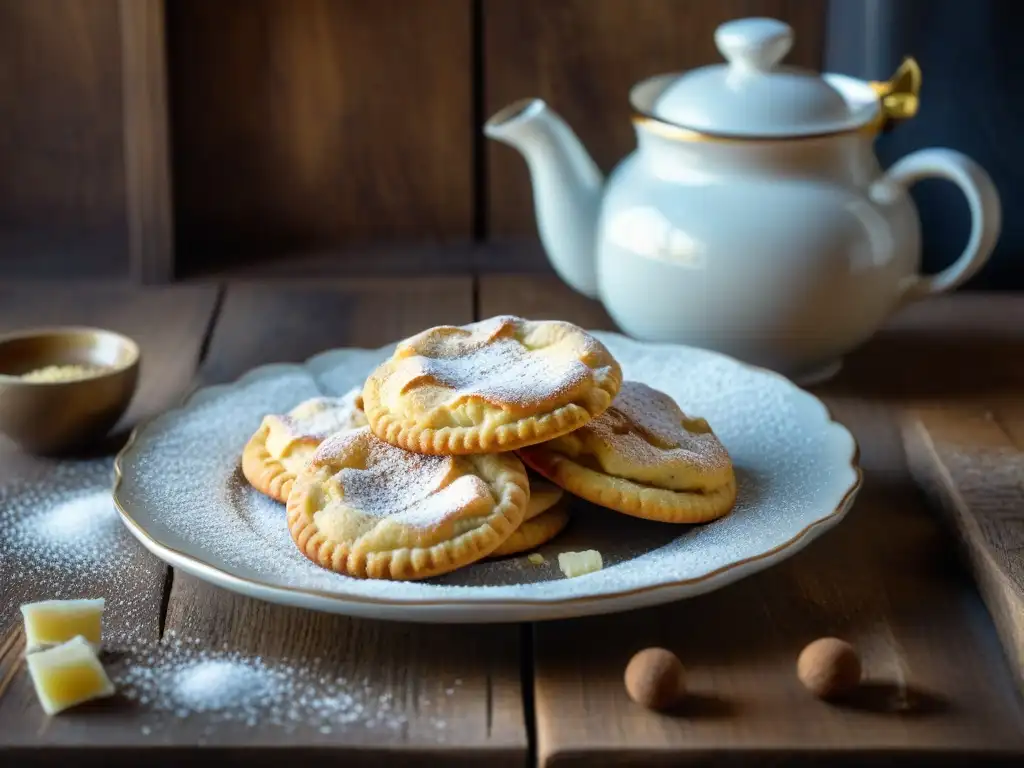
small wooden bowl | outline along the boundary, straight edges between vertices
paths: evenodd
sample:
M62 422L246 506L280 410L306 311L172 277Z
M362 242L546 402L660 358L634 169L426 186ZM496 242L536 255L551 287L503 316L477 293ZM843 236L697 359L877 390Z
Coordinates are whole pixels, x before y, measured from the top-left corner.
M140 360L138 344L125 336L106 330L84 327L55 327L28 330L0 336L0 431L26 452L40 454L53 454L79 447L105 436L125 412L136 390ZM29 381L20 377L31 371L53 365L77 365L96 366L103 369L84 378L51 382Z

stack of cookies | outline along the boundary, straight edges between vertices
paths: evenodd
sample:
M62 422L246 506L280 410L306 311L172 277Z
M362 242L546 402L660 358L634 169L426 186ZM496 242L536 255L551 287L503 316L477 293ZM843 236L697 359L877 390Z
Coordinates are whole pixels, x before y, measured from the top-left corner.
M356 577L405 580L426 578L461 568L485 558L513 555L533 548L555 537L569 522L563 491L624 514L671 523L699 523L725 515L735 503L736 487L730 456L703 419L688 417L670 397L639 382L623 381L621 367L601 342L571 323L502 316L467 325L434 327L399 343L393 355L370 374L363 387L342 397L307 400L285 415L268 415L243 450L242 473L255 488L286 505L289 530L300 551L319 566Z

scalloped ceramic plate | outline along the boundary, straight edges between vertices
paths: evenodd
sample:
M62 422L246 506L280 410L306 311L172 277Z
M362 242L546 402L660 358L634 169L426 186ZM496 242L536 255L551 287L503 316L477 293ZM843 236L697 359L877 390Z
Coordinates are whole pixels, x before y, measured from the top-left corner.
M324 353L302 364L259 367L232 384L199 390L182 406L141 427L117 459L114 498L127 528L153 553L171 565L224 588L268 601L363 617L428 622L504 622L554 619L620 611L673 601L713 590L789 557L840 520L852 504L861 483L856 442L818 399L777 375L710 352L685 347L639 343L617 334L595 332L621 363L626 377L644 382L673 396L688 413L705 416L730 452L737 470L739 493L736 508L725 518L700 526L675 526L634 519L573 499L573 520L561 536L540 549L546 564L531 565L524 556L484 562L422 583L360 580L325 571L304 558L288 536L283 507L252 490L240 476L240 450L266 413L286 411L304 398L320 393L338 395L361 383L369 371L393 350L340 349ZM556 566L559 551L596 549L603 554L604 570L566 580Z

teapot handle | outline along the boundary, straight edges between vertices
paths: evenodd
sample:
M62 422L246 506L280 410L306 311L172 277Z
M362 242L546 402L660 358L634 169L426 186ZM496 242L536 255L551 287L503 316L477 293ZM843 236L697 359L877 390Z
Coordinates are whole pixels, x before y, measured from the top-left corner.
M962 153L947 148L930 148L917 151L903 158L893 165L872 190L873 195L889 196L883 190L892 191L892 185L905 191L917 181L927 178L943 178L956 184L966 197L971 215L971 231L965 250L952 265L933 275L916 274L909 277L901 292L900 305L904 304L951 290L972 277L990 257L1000 233L1002 215L1000 199L993 181L982 167Z

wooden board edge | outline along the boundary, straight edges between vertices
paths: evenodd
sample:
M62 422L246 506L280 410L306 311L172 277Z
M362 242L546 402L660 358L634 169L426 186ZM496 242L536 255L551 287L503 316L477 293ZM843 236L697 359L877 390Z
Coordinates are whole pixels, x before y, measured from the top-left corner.
M938 454L932 438L920 414L912 410L903 414L899 424L909 470L916 483L935 510L940 512L958 536L960 553L974 580L987 611L994 625L1005 655L1016 676L1015 685L1024 696L1024 632L1008 617L1019 608L1006 598L1007 590L1017 588L995 561L985 547L979 543L980 535L976 532L977 522L973 518L948 469Z

